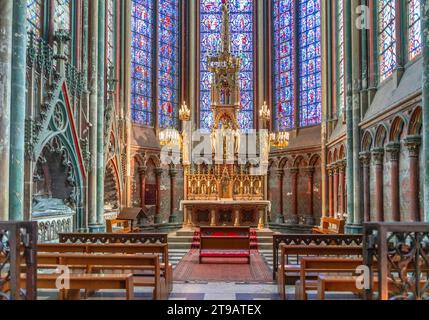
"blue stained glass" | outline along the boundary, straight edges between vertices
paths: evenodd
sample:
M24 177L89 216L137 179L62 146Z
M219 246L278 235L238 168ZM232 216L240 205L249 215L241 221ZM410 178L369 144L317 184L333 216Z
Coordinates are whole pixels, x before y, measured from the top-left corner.
M294 60L293 53L294 49L293 40L294 8L294 0L274 0L273 3L273 51L275 54L273 61L274 61L273 75L274 79L274 103L275 125L277 130L283 131L294 127L294 105L293 101L294 81Z
M41 30L42 26L41 22L42 10L42 0L27 0L27 12L28 30L32 30L32 32L37 36L35 37L40 37L41 35Z
M231 38L231 50L236 53L240 52L243 62L240 75L241 83L241 103L242 109L238 116L240 125L242 129L250 129L254 127L254 57L253 49L254 45L253 32L254 28L253 9L253 0L230 0ZM210 51L217 51L220 47L220 37L222 25L222 17L221 10L222 0L200 0L200 112L200 128L207 129L211 127L213 120L211 113L211 98L210 94L211 82L211 76L207 69L207 56Z
M159 42L159 67L158 79L159 98L158 100L159 128L178 127L179 93L179 46L180 24L179 20L180 0L164 0L159 2L159 20L158 24Z
M397 64L396 39L397 38L396 31L396 18L395 0L379 0L378 14L379 18L379 51L380 55L379 60L380 76L381 82L392 75L393 71Z
M298 18L299 32L298 37L299 49L299 78L300 84L299 88L300 106L300 126L302 127L321 124L321 27L320 4L320 0L298 0Z
M153 99L152 91L153 87L153 72L152 63L153 59L152 52L152 41L154 34L154 29L152 17L154 13L152 0L132 0L132 10L131 25L132 33L131 56L132 65L131 74L132 85L131 92L131 107L132 121L139 124L150 126L154 126Z
M408 0L408 32L409 54L409 60L413 60L422 53L422 46L421 23L421 15L420 0Z

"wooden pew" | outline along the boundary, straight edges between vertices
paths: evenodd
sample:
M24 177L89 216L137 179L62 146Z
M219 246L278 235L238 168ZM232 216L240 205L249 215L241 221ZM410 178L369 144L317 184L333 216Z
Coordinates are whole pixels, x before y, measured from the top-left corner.
M161 278L159 256L157 255L140 255L108 254L99 255L95 254L87 254L71 253L67 254L49 253L40 253L38 256L38 262L42 265L47 265L68 266L72 268L81 268L83 265L87 271L91 272L92 268L101 267L123 266L128 269L132 269L139 266L149 266L154 269L154 276L133 276L133 282L134 286L154 287L153 295L155 300L165 298L167 294L163 288L165 288L165 280ZM98 274L94 274L98 277L103 275Z
M319 245L321 246L313 245L290 245L280 244L280 266L277 275L278 290L281 299L286 299L286 293L285 288L289 278L296 280L300 277L300 258L302 261L302 256L332 256L339 257L343 256L350 257L361 257L363 253L362 247L358 246L335 246ZM296 256L298 264L289 264L289 256L293 255Z
M171 292L173 288L173 271L172 266L169 262L168 249L168 244L133 244L129 243L125 244L112 243L108 244L95 244L91 243L87 244L77 243L68 243L64 244L39 244L37 248L38 252L55 253L103 253L120 254L118 253L127 254L160 254L162 258L162 263L160 264L161 270L166 282L168 292ZM138 266L133 269L148 270L152 268L149 266ZM121 266L117 266L115 269L121 268Z
M350 235L346 234L342 235L320 234L281 234L277 233L273 235L273 280L276 280L277 272L278 271L280 244L293 245L300 245L327 246L332 245L341 246L362 246L363 236L361 235Z
M338 274L353 275L359 266L363 265L363 260L361 259L326 258L312 257L301 258L300 267L300 280L296 282L295 291L295 298L301 300L306 300L307 298L306 289L317 289L317 281L307 281L309 275L320 274Z
M59 300L80 300L80 289L90 290L111 289L122 289L126 291L126 300L134 300L134 278L132 274L109 274L105 275L97 274L69 274L69 290L62 289L59 293ZM57 289L57 279L62 274L37 274L37 287L45 289ZM26 280L26 274L21 274L21 282L24 284Z
M329 217L322 217L320 226L312 229L312 232L316 234L344 234L345 230L345 221L344 219L340 219Z
M149 244L164 243L168 243L168 234L162 233L59 233L59 243L92 243L97 244L118 243Z
M249 265L250 263L250 227L200 227L201 237L199 259L199 263L203 263L203 258L207 257L216 258L246 258Z

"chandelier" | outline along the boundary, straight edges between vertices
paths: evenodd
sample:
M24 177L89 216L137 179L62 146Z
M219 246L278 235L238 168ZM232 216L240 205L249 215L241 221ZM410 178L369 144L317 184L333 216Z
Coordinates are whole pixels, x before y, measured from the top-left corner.
M159 138L161 146L180 146L181 144L181 136L178 130L171 128L167 128L159 133Z
M283 132L274 132L269 134L269 141L271 146L278 148L283 149L289 146L290 136L289 132L281 131ZM259 113L260 117L264 124L267 124L271 119L271 111L268 106L266 102L265 101L263 105L261 108Z
M191 112L190 110L186 104L186 102L184 102L180 108L179 111L179 117L181 121L190 121L191 116Z

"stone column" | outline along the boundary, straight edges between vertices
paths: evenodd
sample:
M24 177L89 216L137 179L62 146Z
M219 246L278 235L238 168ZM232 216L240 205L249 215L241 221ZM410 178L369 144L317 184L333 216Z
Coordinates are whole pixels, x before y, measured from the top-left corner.
M216 208L212 208L211 210L210 217L210 226L212 226L212 227L216 226Z
M141 207L144 208L145 206L145 201L146 183L146 177L147 167L145 166L141 166L138 171L139 172L140 186L140 193Z
M97 203L98 199L97 186L97 143L98 115L97 111L98 107L98 78L97 74L98 70L98 20L91 17L98 17L98 1L89 1L89 14L90 18L89 33L89 70L88 74L89 80L89 122L92 124L89 132L89 151L91 156L90 161L90 166L88 174L88 221L90 231L95 231L99 229L97 214Z
M169 173L170 175L170 213L169 222L171 223L175 223L177 222L177 218L176 193L176 184L177 180L178 170L174 168L172 168Z
M339 203L338 207L339 207L338 211L342 216L345 212L345 178L346 162L344 161L340 161L338 168L339 174Z
M0 104L1 108L0 117L0 169L1 173L0 178L0 190L2 190L0 194L0 221L7 221L9 218L9 151L10 145L10 102L12 47L12 32L13 10L13 0L5 0L0 2Z
M331 165L328 168L328 177L329 175L328 182L328 194L329 200L328 198L329 206L329 217L333 217L334 213L333 198L334 197L333 192L333 186L334 182L333 180L334 170Z
M284 202L283 185L284 175L284 171L283 169L279 169L276 171L277 177L278 186L279 194L279 213L277 217L277 223L283 223L285 222L284 217Z
M315 224L314 213L314 191L313 193L314 187L314 175L315 169L314 167L310 167L305 170L307 177L308 190L307 188L309 206L309 210L308 214L305 218L306 225L313 225Z
M10 126L10 163L9 170L10 174L9 183L9 220L23 220L24 201L24 191L25 137L26 94L26 80L27 48L27 22L26 17L27 1L23 0L13 0L13 7L12 44L12 62L10 111L11 109Z
M400 209L399 178L399 163L400 143L391 143L386 146L386 151L389 155L390 160L391 192L391 199L390 199L392 206L392 217L393 221L397 222L401 221L400 213Z
M265 224L267 223L265 216L266 218L266 209L264 208L258 208L259 220L258 225L258 229L260 230L265 228Z
M291 183L292 191L292 200L291 198L292 206L292 215L288 217L288 223L294 224L298 224L299 220L298 215L298 197L297 193L298 187L298 177L299 169L297 168L290 168Z
M423 162L424 166L423 177L423 183L424 187L423 194L423 202L425 222L429 222L429 0L421 0L421 21L423 52L423 74L422 97L423 103L422 107L423 113L422 127L423 143Z
M336 163L334 168L333 169L333 216L336 217L338 212L338 201L339 173L338 163Z
M383 190L383 180L384 148L378 148L373 151L372 156L374 160L375 168L375 206L376 218L377 222L384 222L384 213Z
M363 178L363 199L364 221L366 222L370 222L371 220L370 193L370 171L371 157L371 153L369 152L362 152L360 155L360 159L362 164Z
M240 210L238 209L234 209L234 225L235 227L239 227L240 225Z
M162 222L161 214L160 209L161 211L161 181L163 170L164 169L158 168L155 170L156 180L156 198L155 223L158 224Z
M97 218L98 224L103 225L105 224L104 213L104 191L105 169L104 131L105 131L104 119L105 115L105 83L106 85L105 76L105 28L105 0L99 0L98 13L98 62L98 76L97 119L97 192L98 196L97 203Z
M410 217L411 221L416 222L421 222L420 213L419 186L419 153L421 142L421 136L408 136L405 141L405 145L408 149L409 153L409 174L410 206Z

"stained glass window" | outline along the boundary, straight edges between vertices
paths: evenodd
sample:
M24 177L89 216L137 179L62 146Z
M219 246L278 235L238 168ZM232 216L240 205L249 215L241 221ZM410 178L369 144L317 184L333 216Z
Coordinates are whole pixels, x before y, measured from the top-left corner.
M395 67L397 63L396 48L396 42L397 40L396 35L395 4L395 0L379 0L378 14L379 22L379 64L380 80L382 81L388 78L392 74Z
M69 0L55 0L54 24L54 26L55 31L61 30L65 30L68 34L71 34L71 1ZM68 56L70 56L70 47L68 43L66 43L65 47L65 51ZM56 48L56 46L53 47Z
M241 86L241 110L238 115L239 122L242 129L250 129L254 127L254 57L253 48L254 50L253 27L254 23L253 14L253 0L230 0L231 38L231 48L234 53L241 56L242 60L242 66L240 74ZM210 88L211 76L207 69L207 57L210 52L216 52L220 47L220 37L222 25L222 17L221 10L222 0L200 0L200 90L200 126L205 129L209 128L213 122L211 108Z
M300 126L302 127L321 124L321 27L320 4L320 0L298 0L298 40L299 46L298 50L299 72L299 90L300 106L299 110L300 116Z
M274 78L274 92L275 118L277 130L282 131L293 128L295 120L294 115L294 49L293 39L294 19L294 0L273 1L273 30L274 36L273 40L274 64L273 74Z
M35 37L40 37L41 35L42 23L41 19L42 15L42 0L27 0L27 12L28 28L29 32L30 30L37 36Z
M108 0L107 3L106 11L107 17L106 23L107 33L107 57L108 67L113 66L114 66L115 62L115 38L116 12L115 8L116 2L115 0Z
M158 103L159 127L163 128L172 127L177 127L178 123L179 97L179 47L180 23L179 18L180 0L164 0L159 2L158 45L159 56L158 59L159 66L158 77L158 84L159 96Z
M336 50L337 60L337 101L338 113L340 113L344 110L345 104L345 40L344 17L344 0L338 0L336 9L337 15L336 24L337 22L337 46Z
M154 126L153 100L153 69L152 40L154 36L154 26L152 18L154 13L152 0L132 0L132 16L131 20L132 32L131 57L131 73L132 83L131 110L133 122L144 125Z
M409 16L408 20L409 26L408 30L409 52L409 59L412 60L422 53L422 47L421 24L421 19L420 0L408 0L408 16Z

